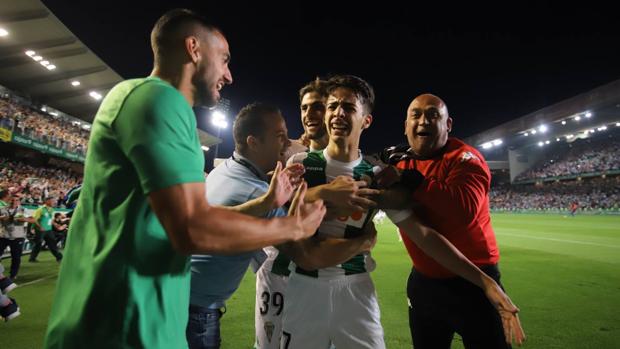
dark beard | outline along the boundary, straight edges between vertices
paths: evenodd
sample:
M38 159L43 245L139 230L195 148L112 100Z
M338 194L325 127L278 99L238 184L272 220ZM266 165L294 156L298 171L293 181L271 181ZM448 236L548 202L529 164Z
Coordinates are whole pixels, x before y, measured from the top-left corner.
M196 89L196 94L194 102L194 106L201 106L209 108L216 106L218 102L217 98L213 95L204 80L202 80L196 76L192 77L192 82Z

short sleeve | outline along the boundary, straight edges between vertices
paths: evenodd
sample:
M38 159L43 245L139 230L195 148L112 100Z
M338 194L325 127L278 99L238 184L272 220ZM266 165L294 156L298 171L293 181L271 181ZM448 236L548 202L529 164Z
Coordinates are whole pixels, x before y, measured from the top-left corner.
M43 208L39 207L34 212L32 217L37 221L39 221L42 215L42 209Z
M202 182L204 178L204 158L198 140L195 117L187 102L180 93L171 87L155 83L150 83L136 88L127 98L113 125L114 130L120 147L134 167L138 175L144 194L178 184L193 182Z

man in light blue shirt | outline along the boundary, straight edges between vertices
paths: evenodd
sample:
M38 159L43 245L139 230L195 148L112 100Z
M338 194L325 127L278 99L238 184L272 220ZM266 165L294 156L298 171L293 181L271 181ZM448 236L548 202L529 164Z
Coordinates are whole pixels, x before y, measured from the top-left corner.
M272 201L273 205L261 205L261 207L273 207L269 212L254 212L254 215L268 218L284 216L288 213L281 206L291 197L294 178L299 178L302 172L301 167L296 168L299 173L295 174L295 168L287 169L288 173L287 179L292 179L293 183L279 183L280 187L277 193L269 192L269 179L265 173L274 169L279 161L283 162L283 154L290 145L285 122L279 110L272 106L259 103L254 103L243 108L236 118L233 128L235 143L235 151L232 157L227 159L207 176L206 195L211 204L225 206L237 206L258 198ZM190 348L219 348L221 341L218 321L225 311L225 303L237 289L253 257L260 259L263 252L260 250L236 255L192 255L191 266L192 275L190 303L190 317L187 329L187 337Z

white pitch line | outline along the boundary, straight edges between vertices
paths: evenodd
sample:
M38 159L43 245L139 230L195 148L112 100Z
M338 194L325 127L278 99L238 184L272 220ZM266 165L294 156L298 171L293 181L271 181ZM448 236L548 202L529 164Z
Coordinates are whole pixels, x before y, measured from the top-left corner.
M55 275L51 275L53 276L49 276L38 279L25 283L18 283L18 287L22 287L34 284L44 280L49 279L55 277Z
M517 237L533 239L538 240L543 240L561 242L572 243L576 244L589 245L597 246L601 247L618 248L620 249L620 246L616 245L612 245L595 243L575 240L558 239L541 237L537 237L526 235L506 233L498 233L497 235L502 236L500 235L505 235Z

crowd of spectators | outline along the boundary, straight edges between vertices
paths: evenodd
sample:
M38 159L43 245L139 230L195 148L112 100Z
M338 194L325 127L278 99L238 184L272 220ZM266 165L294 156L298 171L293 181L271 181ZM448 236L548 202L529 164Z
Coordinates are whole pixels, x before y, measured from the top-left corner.
M600 173L615 170L620 170L620 141L618 138L596 137L599 139L580 139L568 144L561 144L555 145L552 151L548 151L546 157L531 169L517 176L516 181L532 180L566 176L575 176L591 173Z
M618 210L620 206L620 175L606 178L599 177L580 180L574 180L550 182L542 184L500 185L492 188L490 194L490 201L491 209L509 211L532 210L567 210L572 204L576 203L580 209L587 210L610 209Z
M71 170L65 167L53 165L38 166L34 166L18 160L4 158L0 157L0 188L8 190L13 197L19 197L23 205L40 205L46 197L54 197L57 201L55 206L62 207L62 200L68 191L82 181L82 175Z
M3 95L0 99L0 127L7 129L18 135L22 135L46 144L75 153L85 155L90 131L85 129L74 120L60 116L49 115L31 107L23 104L16 100Z

